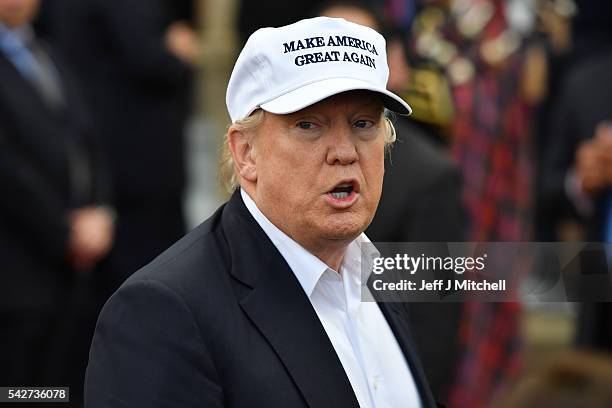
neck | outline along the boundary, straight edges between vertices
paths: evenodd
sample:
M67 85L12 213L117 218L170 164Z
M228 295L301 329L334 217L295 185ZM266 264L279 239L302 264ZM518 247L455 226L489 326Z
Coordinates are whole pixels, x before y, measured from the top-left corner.
M343 241L324 245L318 248L310 247L306 244L301 243L293 237L291 238L295 240L307 250L323 262L333 270L339 273L341 264L346 252L348 245L349 244Z

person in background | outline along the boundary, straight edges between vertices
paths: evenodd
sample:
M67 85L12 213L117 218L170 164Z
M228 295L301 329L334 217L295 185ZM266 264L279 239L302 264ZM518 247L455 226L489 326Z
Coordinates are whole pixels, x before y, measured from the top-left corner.
M373 242L444 242L464 240L466 219L461 199L461 176L458 169L426 132L409 117L397 116L394 121L397 140L386 156L385 165L384 186L388 186L383 191L377 212L366 232ZM436 401L444 404L455 374L458 357L458 333L462 303L413 303L408 308L415 341L426 374ZM324 3L316 14L332 17L340 17L385 33L383 20L380 13L363 1L353 0L339 0ZM402 39L397 37L387 38L387 54L389 66L388 88L399 94L404 91L409 82L410 71Z
M307 18L312 11L325 0L295 0L290 2L283 0L260 0L258 1L239 1L237 13L237 27L240 43L244 44L251 34L261 27L276 27L286 25L303 18Z
M176 18L189 13L177 9L176 4L161 0L131 0L120 4L101 0L64 0L62 13L54 13L61 16L55 36L57 43L67 54L76 69L84 93L91 105L110 159L117 213L117 232L116 243L99 277L100 302L105 301L107 297L125 278L150 261L164 249L184 234L183 194L185 185L184 128L191 109L191 89L193 68L198 60L199 44L194 31L188 22Z
M568 209L563 214L557 212L558 219L569 217L580 220L586 227L585 239L594 242L612 242L612 83L610 75L612 68L612 51L609 46L607 53L584 61L570 70L566 79L556 107L551 136L556 139L550 147L546 162L545 178L547 206L553 211L555 206ZM585 303L581 309L578 325L578 342L579 346L608 351L612 351L612 308L609 303Z
M76 283L89 274L110 249L114 239L113 211L109 206L111 197L109 179L104 158L95 135L95 129L73 82L73 77L61 57L38 38L31 25L39 6L39 0L0 0L0 184L2 191L0 196L0 337L3 343L0 352L0 384L20 386L71 385L76 395L82 383L68 382L71 355L56 356L55 339L66 334L58 333L61 321L68 319L67 307L79 307L67 302ZM63 366L49 366L52 360L59 361Z

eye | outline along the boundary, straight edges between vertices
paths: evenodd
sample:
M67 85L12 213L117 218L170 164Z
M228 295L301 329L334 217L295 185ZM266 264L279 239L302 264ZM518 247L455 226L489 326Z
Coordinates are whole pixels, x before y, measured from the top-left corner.
M373 126L373 122L369 120L357 120L354 124L355 127L365 129L369 128Z
M297 123L297 127L301 128L299 129L307 130L312 129L315 127L314 123L306 121L301 121Z

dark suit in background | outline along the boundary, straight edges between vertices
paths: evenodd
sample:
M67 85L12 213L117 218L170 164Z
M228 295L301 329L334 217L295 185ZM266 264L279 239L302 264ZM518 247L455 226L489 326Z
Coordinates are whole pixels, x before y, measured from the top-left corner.
M609 73L612 68L612 51L607 56L592 58L573 68L568 74L554 114L549 147L545 165L544 186L546 209L558 218L571 216L578 217L578 213L575 209L571 200L566 194L565 184L567 173L574 165L576 151L581 143L593 137L597 126L601 121L612 121L612 80ZM589 239L600 242L604 236L604 220L607 212L603 200L595 199L595 212L587 221ZM601 194L600 198L604 198L605 194Z
M549 149L545 166L545 188L546 207L557 219L565 217L579 215L566 193L565 183L568 172L574 165L576 152L580 144L594 136L598 123L605 121L612 121L612 57L612 50L603 55L585 60L570 71L565 81L554 117ZM579 345L608 351L612 351L612 307L610 303L584 303L580 313L577 332ZM593 199L594 213L583 220L588 230L587 239L596 242L605 241L605 223L608 213L607 198L612 190L608 189Z
M461 200L462 182L459 170L432 141L430 136L409 118L398 118L395 125L398 140L394 144L386 161L383 193L374 220L365 233L374 242L450 242L463 241L465 237L466 217ZM408 309L416 345L436 401L443 403L454 378L459 350L458 333L463 304L459 303L411 303Z
M184 141L184 126L190 110L190 89L192 73L190 69L165 49L164 36L176 13L165 0L129 0L118 3L101 0L63 0L64 7L55 37L78 71L78 77L90 104L109 152L115 190L116 207L118 214L116 242L103 275L110 279L99 284L104 288L102 298L113 291L125 278L151 260L184 234L185 230L182 199L185 184Z
M237 190L228 202L211 217L150 264L128 279L110 299L101 313L92 345L86 380L86 402L88 408L135 407L305 407L322 408L357 407L358 403L342 365L314 309L296 277L276 248L248 211ZM409 365L424 407L435 406L411 341L403 304L380 304L381 310L393 332Z
M295 1L275 0L265 0L253 1L243 0L239 2L237 27L242 44L246 43L249 36L258 29L264 27L277 27L287 25L311 16L313 11L325 1L323 0L299 0Z
M430 136L409 118L398 117L394 124L396 129L397 139L386 158L383 193L374 219L367 231L369 239L385 242L396 242L409 241L418 242L463 241L465 237L466 215L461 201L462 183L460 171L445 154L441 148L432 142L434 138Z
M71 210L84 206L108 204L110 187L101 150L94 135L94 128L72 81L73 77L56 54L50 53L34 36L29 43L30 53L37 57L38 64L51 80L44 89L23 74L0 46L0 278L0 336L2 344L0 351L0 385L28 385L69 384L63 371L70 366L70 354L58 359L63 367L48 367L50 354L60 352L53 348L58 319L67 319L66 307L75 306L67 303L76 280L67 260L70 230L68 215Z

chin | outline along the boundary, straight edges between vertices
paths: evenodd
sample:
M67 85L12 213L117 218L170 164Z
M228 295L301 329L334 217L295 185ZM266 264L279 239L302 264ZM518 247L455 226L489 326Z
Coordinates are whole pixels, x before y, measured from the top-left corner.
M328 239L335 240L346 240L351 241L361 234L367 227L369 219L365 216L352 213L345 213L343 214L337 214L329 216L326 223L320 227L324 233L323 235Z

